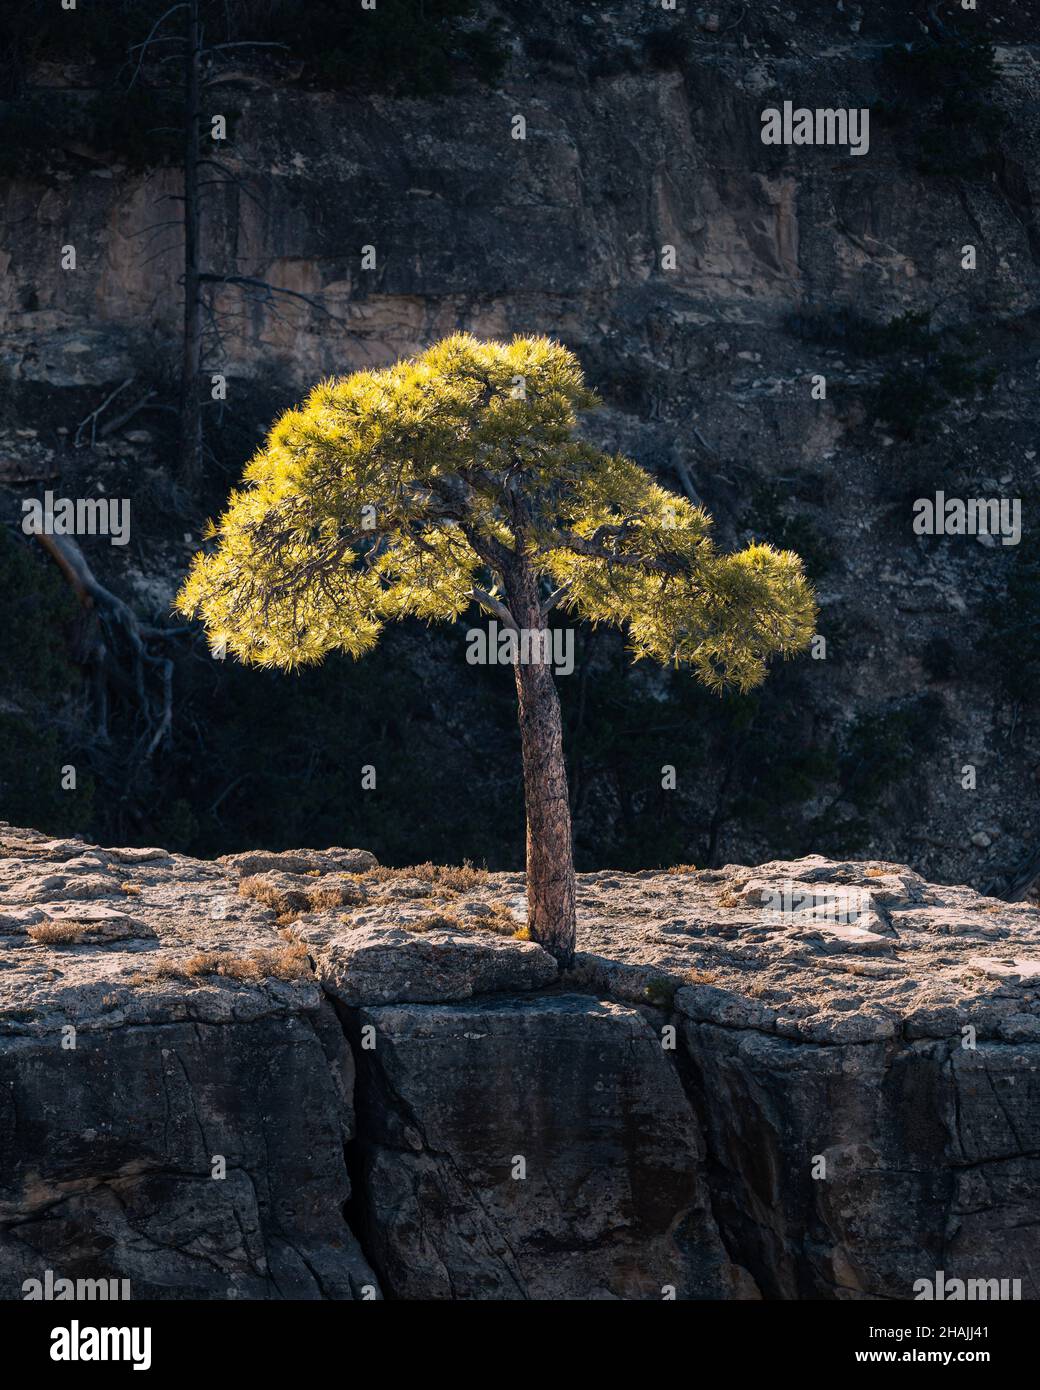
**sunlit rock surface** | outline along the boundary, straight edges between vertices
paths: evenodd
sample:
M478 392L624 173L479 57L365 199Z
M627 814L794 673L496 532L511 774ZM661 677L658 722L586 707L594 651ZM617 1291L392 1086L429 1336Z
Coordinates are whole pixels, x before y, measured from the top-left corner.
M0 826L0 1296L13 1300L49 1267L63 1277L128 1278L138 1298L535 1299L911 1298L922 1277L1021 1279L1024 1299L1040 1296L1034 1229L1040 1214L1040 923L1036 909L929 883L901 865L805 859L756 867L580 875L579 957L566 977L525 931L522 876L463 869L383 869L365 852L341 849L199 861L156 849L106 849Z

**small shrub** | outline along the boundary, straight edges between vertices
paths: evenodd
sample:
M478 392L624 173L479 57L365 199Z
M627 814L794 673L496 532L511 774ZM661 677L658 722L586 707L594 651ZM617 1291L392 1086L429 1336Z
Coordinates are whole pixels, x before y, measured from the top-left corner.
M41 923L27 928L26 935L38 944L53 945L67 945L83 943L87 930L85 926L77 924Z
M462 866L434 866L431 881L439 885L458 892L464 892L486 883L489 876L487 870L474 868L467 860Z
M405 920L400 924L404 929L421 934L436 930L473 930L472 926L464 922L455 912L441 912Z
M240 956L224 951L199 952L183 962L165 960L158 963L149 974L136 975L131 978L132 985L166 979L196 980L203 976L213 975L245 982L258 982L269 977L288 981L307 978L312 974L307 947L301 942L294 941L281 948L259 949L250 952L248 956Z
M287 944L284 948L261 949L251 953L251 959L255 961L262 975L288 981L309 978L313 973L306 945L300 942Z
M756 538L770 542L779 548L793 550L802 557L806 573L813 580L819 579L832 566L834 557L831 548L823 538L823 528L803 513L788 514L789 503L786 494L775 485L764 484L754 488L746 522Z
M997 369L992 365L977 367L974 358L959 352L947 351L939 354L937 365L937 378L942 389L955 399L971 398L980 392L989 392L995 384L998 376Z
M996 144L1008 118L990 96L999 76L995 48L983 35L968 33L955 37L887 47L881 65L892 96L878 104L877 114L886 124L905 130L907 138L897 141L924 174L971 180L988 179L992 173Z
M320 879L313 883L297 885L292 882L281 882L276 875L258 874L242 878L237 887L241 896L260 902L276 910L278 925L286 925L302 912L327 910L347 904L355 904L364 900L364 893L347 875Z
M213 951L198 953L186 961L181 968L184 975L189 978L212 974L241 980L259 978L259 966L248 957L238 957L225 952Z
M933 748L939 730L944 722L944 704L936 692L930 692L905 704L859 714L848 731L839 764L840 797L862 810L878 805L920 766L921 757Z
M452 930L466 932L485 930L500 935L516 935L517 922L511 908L505 903L475 903L471 912L461 913L450 909L403 921L401 925L407 930L420 933L436 930Z
M897 352L922 352L933 343L929 311L907 311L894 317L886 323L877 323L861 316L856 311L844 308L810 308L789 314L785 321L786 330L802 340L825 346L840 348L845 352L864 357L880 357Z
M936 413L945 402L945 397L925 380L906 369L885 372L875 392L873 404L875 415L905 439L913 439L923 422Z
M1006 696L1030 709L1035 707L1040 684L1040 541L1034 528L1027 528L1020 545L1013 547L1011 556L1001 556L1005 578L1000 590L982 606L983 627L973 657L979 669L993 672L999 687ZM1034 491L1023 497L1023 512L1035 515L1040 498Z
M467 859L461 866L435 865L429 862L401 868L396 868L380 865L352 877L364 882L372 883L405 881L413 879L433 885L450 893L466 892L487 882L489 877L488 870L475 868Z
M468 910L462 919L468 929L479 929L488 930L500 935L513 935L517 922L511 908L506 904L499 902L479 902L468 905Z
M571 55L567 48L557 40L546 35L530 34L524 37L524 46L528 57L538 62L569 65L571 61Z

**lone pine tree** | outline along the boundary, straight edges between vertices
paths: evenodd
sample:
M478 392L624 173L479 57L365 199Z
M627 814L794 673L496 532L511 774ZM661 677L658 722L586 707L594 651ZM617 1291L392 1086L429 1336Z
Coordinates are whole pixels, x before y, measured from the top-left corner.
M686 665L709 687L747 690L764 679L768 657L802 650L812 636L816 607L797 555L756 543L735 554L720 554L710 539L711 518L701 509L660 487L636 463L576 438L577 412L598 404L573 353L546 338L519 338L508 344L458 334L388 368L323 382L275 424L212 533L216 547L197 556L175 604L182 614L202 618L211 644L249 663L285 668L316 662L334 648L359 656L375 646L385 622L407 616L454 621L474 602L527 639L523 651L551 651L540 635L554 606L577 619L623 627L635 658ZM531 937L569 965L575 942L575 890L567 780L558 697L549 663L515 662L526 805L528 925Z

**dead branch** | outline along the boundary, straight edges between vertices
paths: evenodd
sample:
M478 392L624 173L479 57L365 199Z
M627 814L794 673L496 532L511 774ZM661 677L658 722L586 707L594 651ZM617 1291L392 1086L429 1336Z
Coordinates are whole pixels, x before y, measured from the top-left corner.
M155 390L149 390L135 404L114 419L108 422L102 427L100 434L103 439L119 429L143 409L147 408L148 404L156 395Z
M99 417L113 400L124 390L131 385L135 378L131 376L107 396L104 401L79 424L74 437L73 446L77 448L84 447L81 443L81 434L89 422L90 425L90 446L93 447L96 441L96 428Z
M673 462L673 467L689 500L696 506L701 507L703 503L695 488L688 468L682 459L676 458Z
M173 663L169 658L150 652L146 641L167 639L183 629L162 630L141 623L131 608L97 580L77 543L71 537L39 534L35 537L56 563L83 607L97 624L86 644L85 662L93 667L95 693L99 724L99 737L108 740L108 712L107 685L111 684L131 691L146 721L144 761L150 759L171 728ZM128 674L115 664L113 639L118 637L130 647L133 669ZM158 701L149 695L145 677L148 670L158 675L160 688Z
M706 440L696 425L691 423L691 429L694 435L706 452L712 457L716 457L716 451Z
M244 288L265 291L260 299L262 303L270 302L274 296L279 294L299 299L330 317L334 317L329 310L310 295L272 284L257 277L237 275L225 275L208 272L199 272L198 279L200 283L216 283L234 285Z
M138 59L137 66L128 85L128 90L133 87L139 75L149 48L153 41L183 41L179 36L168 36L160 40L155 39L157 31L169 16L181 9L188 7L184 0L174 5L157 19L145 41L139 45L134 45L133 48L140 47L141 51Z

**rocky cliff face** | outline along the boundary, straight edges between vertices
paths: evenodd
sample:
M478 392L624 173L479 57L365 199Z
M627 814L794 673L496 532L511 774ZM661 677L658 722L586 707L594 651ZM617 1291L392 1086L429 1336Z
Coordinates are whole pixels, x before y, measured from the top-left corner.
M521 19L503 9L508 65L497 86L463 80L447 100L426 101L314 90L277 73L246 70L233 88L234 136L220 155L238 181L209 190L202 238L213 270L267 279L320 302L283 299L274 307L221 290L224 340L208 364L232 380L226 414L240 424L233 444L211 443L239 465L275 408L324 374L383 364L461 326L481 335L550 332L575 347L608 405L587 427L709 506L724 543L755 534L804 552L820 591L823 658L803 663L784 697L795 718L760 713L750 739L769 745L734 768L746 721L695 752L699 776L680 790L691 842L678 852L702 862L770 857L778 842L910 860L930 876L1020 892L1035 874L1040 748L1027 672L1032 671L1031 500L1037 491L1036 408L1038 54L1025 5L987 5L978 17L921 6L727 3L679 14L634 4L526 5ZM180 189L177 169L133 171L109 151L75 146L4 182L0 309L5 379L1 505L12 518L25 491L130 493L135 506L132 550L87 545L100 573L150 615L164 615L198 532L194 522L174 521L160 480L173 466L162 414L180 312L178 232L148 233ZM616 771L625 754L590 764L598 735L581 733L574 756L579 850L607 835L638 864L631 827L653 798ZM941 489L949 496L1024 499L1023 548L911 533L911 502ZM761 109L788 99L814 107L867 107L872 115L869 152L762 145ZM87 451L72 448L76 423L132 374L157 390L152 405ZM449 711L471 673L446 659L437 681ZM955 45L972 24L993 58L992 72ZM754 770L787 750L796 764L766 788ZM199 806L179 769L159 799ZM72 66L40 77L68 92L89 82ZM685 750L653 748L646 765L684 761ZM77 271L56 270L61 245L77 247ZM222 806L231 820L249 815L239 793ZM209 843L227 842L227 826L205 825ZM917 44L909 75L892 62ZM976 246L976 269L961 268L966 244ZM815 374L826 376L826 399L811 395ZM594 677L603 666L603 645L587 658ZM205 803L236 779L232 768Z
M1040 922L1035 909L931 884L899 865L806 860L716 871L582 875L579 959L566 977L524 932L521 878L472 870L384 869L359 850L240 855L214 864L154 850L106 849L0 825L0 1075L0 1295L11 1300L48 1269L65 1278L128 1278L136 1298L486 1299L913 1298L918 1279L1021 1279L1022 1298L1040 1297L1034 1230L1040 1189Z

